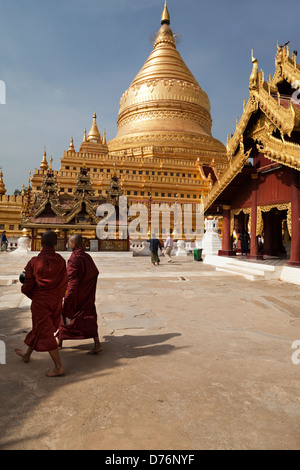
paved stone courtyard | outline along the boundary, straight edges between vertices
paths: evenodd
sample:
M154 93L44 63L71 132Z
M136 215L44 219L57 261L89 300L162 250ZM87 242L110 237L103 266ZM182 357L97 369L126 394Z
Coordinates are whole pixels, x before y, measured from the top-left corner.
M31 327L30 302L20 292L19 275L31 255L16 256L6 253L0 253L0 331L6 347L6 365L0 365L0 409L0 449L96 449L121 450L274 449L300 449L300 366L292 363L292 343L300 338L300 287L279 281L248 281L241 277L216 271L214 267L194 261L192 257L177 258L169 265L163 257L160 267L151 266L149 258L139 257L93 255L100 272L97 294L97 305L100 333L104 351L96 357L87 355L92 341L66 342L61 354L67 372L64 377L49 379L43 374L52 365L48 353L34 353L30 364L25 364L14 354L14 348L23 347L24 337Z

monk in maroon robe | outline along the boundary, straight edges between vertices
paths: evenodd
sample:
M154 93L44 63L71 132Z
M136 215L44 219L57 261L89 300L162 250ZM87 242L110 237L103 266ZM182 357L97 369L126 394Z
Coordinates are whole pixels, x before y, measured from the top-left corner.
M63 321L58 332L59 347L61 348L64 340L76 340L94 338L94 347L88 354L96 354L102 350L98 334L97 314L95 304L97 280L99 272L91 256L84 251L82 235L76 234L69 237L69 245L73 252L67 264L68 280L67 294L64 301L63 314Z
M60 357L57 342L55 335L59 327L61 320L63 298L65 294L67 286L67 277L66 262L59 254L55 252L55 247L57 243L57 236L55 232L47 231L41 236L42 250L38 256L32 258L28 263L25 269L25 279L21 291L32 300L31 308L33 328L26 337L24 342L28 347L26 352L16 349L16 353L23 358L24 362L28 362L33 351L48 352L53 360L55 367L52 371L49 371L45 374L50 377L63 375L65 373Z

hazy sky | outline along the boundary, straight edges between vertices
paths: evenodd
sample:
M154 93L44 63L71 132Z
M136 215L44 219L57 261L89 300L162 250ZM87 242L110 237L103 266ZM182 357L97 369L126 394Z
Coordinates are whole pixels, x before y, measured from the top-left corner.
M84 129L90 130L94 109L98 116L98 126L102 135L105 128L108 141L116 136L119 100L147 59L152 50L151 37L159 29L164 0L0 0L0 79L6 83L6 104L0 104L0 164L3 168L4 180L8 194L28 183L29 171L39 167L45 145L48 159L53 152L53 169L59 169L63 151L68 149L71 134L77 151L82 141ZM241 116L243 99L247 100L249 95L248 86L251 69L251 48L266 76L275 71L274 61L277 39L281 45L290 40L290 50L298 49L300 54L299 0L194 0L167 0L171 19L171 29L181 37L178 49L183 59L201 86L208 95L212 106L213 135L225 144L227 133L234 132L236 117Z

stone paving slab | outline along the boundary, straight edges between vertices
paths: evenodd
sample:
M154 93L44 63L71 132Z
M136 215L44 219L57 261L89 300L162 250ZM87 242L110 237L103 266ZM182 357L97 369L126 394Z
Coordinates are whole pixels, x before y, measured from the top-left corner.
M300 287L279 281L248 281L241 277L216 272L214 268L187 257L170 264L163 258L160 266L152 267L148 258L94 257L100 272L97 291L97 305L100 335L105 350L96 357L86 354L92 345L90 340L66 343L61 355L67 373L64 377L49 379L43 373L52 365L47 353L34 353L30 364L25 364L14 354L14 348L22 347L24 337L31 327L30 303L20 292L20 284L0 285L0 339L4 340L6 348L6 365L0 365L0 449L32 449L183 450L212 449L300 449L300 430L299 365L292 363L293 342L300 339ZM0 270L3 276L16 275L22 271L29 257L12 261L6 253L0 255Z

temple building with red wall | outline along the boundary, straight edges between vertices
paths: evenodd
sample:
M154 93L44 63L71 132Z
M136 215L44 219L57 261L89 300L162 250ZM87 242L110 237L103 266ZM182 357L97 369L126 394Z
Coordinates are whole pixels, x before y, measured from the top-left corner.
M258 72L258 60L252 56L253 67L249 83L250 96L248 102L243 104L243 113L241 119L237 119L235 132L227 141L227 156L229 165L226 171L216 182L204 202L206 215L223 215L222 249L218 255L229 256L242 252L239 237L243 230L249 233L249 259L261 259L265 255L287 257L287 264L300 267L300 98L300 91L300 67L297 63L297 51L290 57L288 43L284 46L278 46L275 61L276 70L272 78L270 74L265 82L263 71ZM260 245L260 238L263 238L263 250Z

